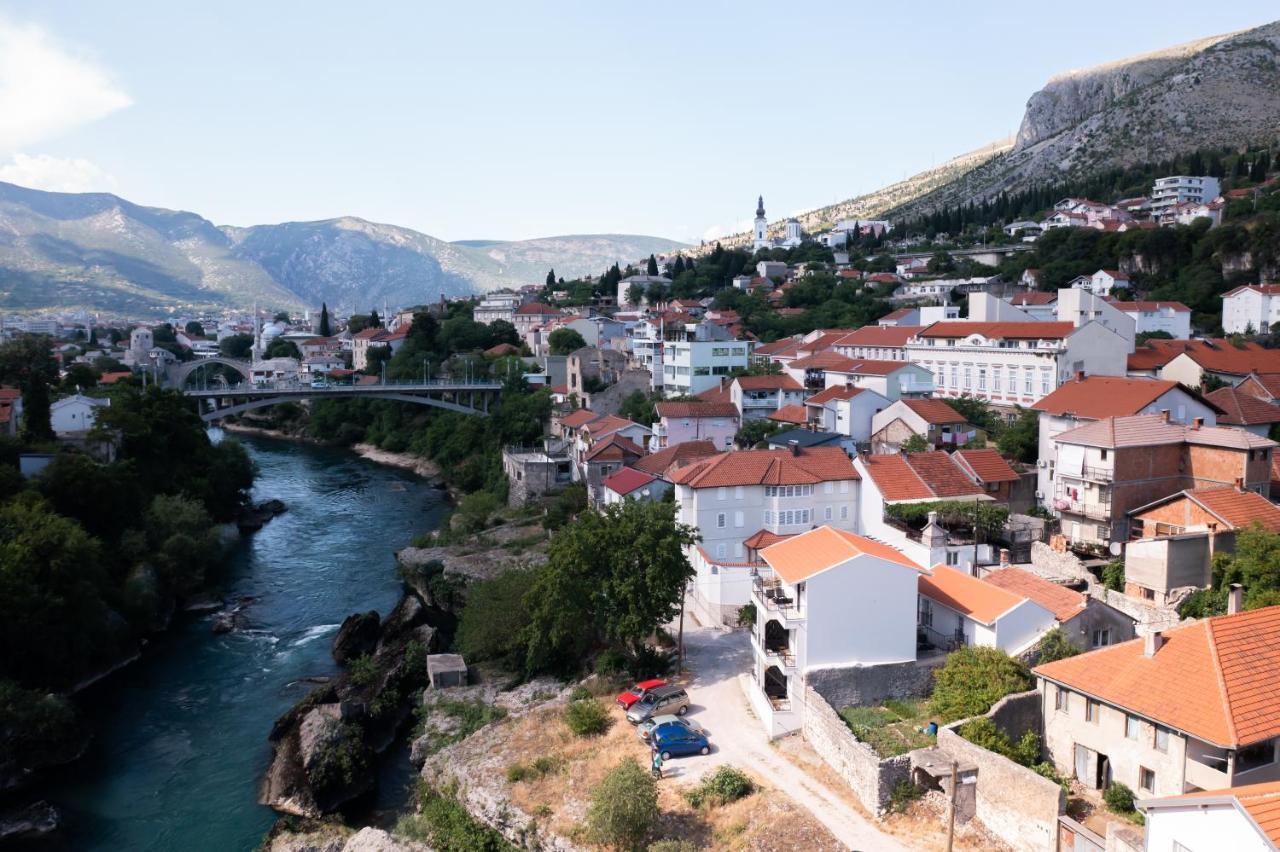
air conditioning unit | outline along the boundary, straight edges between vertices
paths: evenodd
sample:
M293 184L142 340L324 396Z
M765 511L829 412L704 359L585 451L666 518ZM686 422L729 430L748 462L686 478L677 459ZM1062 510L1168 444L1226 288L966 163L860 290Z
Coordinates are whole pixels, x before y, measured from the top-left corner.
M1045 498L1044 497L1044 493L1041 491L1036 491L1035 493L1035 497L1037 500Z

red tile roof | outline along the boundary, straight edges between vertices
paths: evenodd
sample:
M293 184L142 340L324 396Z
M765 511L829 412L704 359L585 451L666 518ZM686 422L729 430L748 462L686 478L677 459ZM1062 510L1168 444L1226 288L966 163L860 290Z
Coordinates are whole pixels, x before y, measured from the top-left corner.
M1216 373L1245 376L1251 373L1280 372L1280 350L1269 350L1255 342L1247 341L1237 346L1227 339L1218 338L1205 340L1149 340L1128 357L1130 369L1149 369L1162 367L1181 355L1185 354L1204 369Z
M777 422L801 425L807 423L808 413L804 404L789 404L781 407L777 410L768 414L766 419Z
M857 362L850 358L831 351L822 351L806 357L793 360L788 366L799 369L828 370L845 372L854 367Z
M104 372L98 379L98 384L113 384L117 382L128 378L133 375L131 371Z
M733 380L744 390L803 390L802 386L794 379L787 375L740 376Z
M846 562L867 556L886 561L919 571L919 567L901 552L881 542L825 525L764 548L760 555L781 578L790 583L803 581Z
M523 304L513 313L520 315L561 316L562 312L558 309L544 303L532 302Z
M985 582L998 586L1035 602L1051 612L1059 623L1064 623L1084 611L1087 605L1086 595L1016 567L1007 567L995 571L983 578Z
M586 408L580 408L560 418L561 427L580 428L602 416Z
M1252 392L1261 399L1272 400L1280 398L1280 373L1253 373L1236 387L1244 392Z
M860 478L847 455L838 447L800 448L794 452L788 449L725 452L685 467L671 475L672 481L695 488L725 487L729 486L813 484L827 481L856 480Z
M709 402L731 402L731 395L728 383L711 388L696 395L698 399Z
M644 455L643 449L630 439L617 433L613 433L594 443L585 455L585 459L589 461L600 460L610 460L630 458L637 458Z
M722 418L727 417L734 418L739 417L738 409L730 402L712 402L700 401L670 401L658 402L655 406L656 415L660 418Z
M881 320L896 321L910 316L919 309L914 308L899 308L882 317ZM893 280L896 280L896 276L893 276ZM888 273L881 273L882 275Z
M865 326L845 335L833 343L833 347L869 347L902 348L908 340L924 328L924 326L906 325L896 326Z
M756 533L744 540L744 547L755 550L759 550L785 540L792 537L795 534L777 534L765 529L761 529Z
M1114 307L1124 312L1153 312L1168 309L1182 313L1190 313L1191 309L1182 303L1174 301L1121 301L1108 299L1107 301Z
M918 335L923 338L963 338L975 333L987 339L1020 339L1041 340L1066 338L1076 330L1072 322L1045 321L1041 322L986 322L964 321L946 321L934 323L926 328Z
M1219 520L1223 529L1236 530L1246 528L1255 523L1272 532L1280 532L1280 508L1257 493L1237 489L1231 486L1216 487L1185 490L1132 510L1131 514L1139 517L1153 508L1186 499L1196 504Z
M904 454L906 461L919 477L927 484L938 498L957 497L983 494L983 489L976 485L957 465L951 455L940 451Z
M1109 417L1067 430L1056 436L1055 441L1103 448L1129 448L1184 443L1202 446L1213 446L1234 449L1265 449L1277 446L1275 442L1240 429L1229 427L1196 427L1166 421L1160 414L1119 417Z
M921 595L964 615L982 624L990 626L1000 617L1025 601L1025 597L945 565L937 565L927 574L920 576L918 586Z
M962 468L967 468L980 483L1005 482L1015 482L1020 480L1020 476L1000 453L990 448L956 450L952 458L959 462Z
M1202 790L1145 801L1142 808L1147 811L1158 810L1163 806L1184 806L1197 800L1234 800L1271 843L1273 848L1280 848L1280 781L1271 781L1215 790Z
M1033 291L1028 291L1015 294L1010 300L1010 304L1014 306L1021 306L1025 305L1034 306L1040 306L1052 304L1056 302L1058 298L1056 293ZM1029 272L1034 272L1038 273L1038 270L1026 270Z
M854 359L852 366L846 369L832 369L832 372L845 373L851 375L885 376L890 375L898 371L912 366L911 362L899 360Z
M1223 387L1208 393L1206 397L1225 412L1217 418L1220 423L1239 426L1264 425L1280 422L1280 406L1263 400L1233 387Z
M646 485L655 481L655 477L647 473L642 472L630 467L623 467L617 472L602 481L602 485L620 495L625 496Z
M830 386L805 400L805 405L821 405L833 400L845 400L850 399L866 391L867 389L846 384L839 384Z
M497 356L511 354L519 354L519 348L508 343L500 343L486 350L484 354Z
M1165 631L1163 645L1150 657L1144 656L1144 639L1133 640L1036 667L1033 672L1046 679L1224 748L1237 748L1280 735L1280 702L1275 700L1276 684L1280 682L1280 605L1235 614L1213 617Z
M716 455L719 451L711 440L699 440L686 442L670 446L664 449L635 461L631 466L636 469L659 477L668 478L668 474L673 470L678 469L701 459Z
M955 497L976 496L986 497L983 489L977 485L955 464L947 453L939 451L918 453L864 456L862 461L870 477L886 502L916 501Z
M940 399L907 399L901 401L904 405L928 423L936 425L966 423L965 417L944 401Z
M773 342L759 345L753 349L752 355L794 354L799 343L794 339L789 337L785 337Z
M1032 409L1058 416L1070 414L1078 418L1095 420L1110 416L1130 416L1138 413L1165 394L1180 387L1177 382L1135 377L1087 376L1080 380L1072 380L1064 383L1032 405Z

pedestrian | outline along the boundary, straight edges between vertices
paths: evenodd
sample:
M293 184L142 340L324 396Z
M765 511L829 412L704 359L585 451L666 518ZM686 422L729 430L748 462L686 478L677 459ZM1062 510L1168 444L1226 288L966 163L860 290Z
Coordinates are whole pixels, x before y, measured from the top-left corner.
M651 765L652 773L655 778L661 778L663 763L662 756L658 749L656 743L651 746L652 752Z

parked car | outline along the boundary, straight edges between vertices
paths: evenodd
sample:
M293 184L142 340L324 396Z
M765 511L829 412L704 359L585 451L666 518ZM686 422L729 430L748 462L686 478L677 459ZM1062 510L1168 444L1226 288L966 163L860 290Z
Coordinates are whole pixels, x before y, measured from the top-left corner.
M665 724L674 724L683 726L693 731L705 734L704 729L695 721L684 716L670 715L660 715L651 718L637 726L637 733L640 738L647 742L650 738L653 730Z
M617 696L615 700L624 710L628 710L648 692L659 687L666 686L666 681L661 679L652 679L637 683Z
M696 754L707 755L710 751L710 742L704 733L692 730L680 724L667 723L654 729L652 736L654 744L665 762L675 756L682 756Z
M631 706L626 715L629 722L638 724L658 715L683 715L688 711L689 699L686 690L682 687L669 685L655 688L649 691Z
M316 379L311 382L311 388L321 389L326 388L330 385L326 380L322 379Z

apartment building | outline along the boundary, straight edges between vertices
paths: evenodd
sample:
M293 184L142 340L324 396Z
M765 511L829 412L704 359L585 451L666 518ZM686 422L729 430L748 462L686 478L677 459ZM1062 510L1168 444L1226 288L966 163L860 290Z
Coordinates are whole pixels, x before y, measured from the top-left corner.
M918 398L932 395L935 389L933 375L929 370L918 364L892 360L853 360L852 365L831 367L825 370L825 382L827 387L850 385L871 390L889 400L904 398Z
M839 447L795 448L788 449L735 451L696 461L669 474L674 485L678 519L699 529L702 541L690 549L690 561L697 573L690 594L692 604L713 623L735 621L737 610L749 600L751 556L748 541L758 534L774 537L795 535L823 523L851 532L856 530L859 476L848 456Z
M747 341L731 340L684 340L666 343L662 351L662 391L667 396L694 396L715 387L734 370L745 369L749 366L750 345Z
M1280 704L1273 699L1280 676L1280 606L1208 618L1035 668L1043 715L1044 746L1058 771L1098 790L1114 782L1124 783L1145 799L1280 780L1277 746L1280 741Z
M1114 307L1133 318L1137 334L1160 332L1168 333L1172 338L1182 340L1189 339L1191 335L1191 309L1179 302L1155 301L1111 301Z
M1188 176L1181 175L1158 178L1154 184L1150 196L1150 214L1153 221L1160 223L1173 214L1176 207L1183 204L1202 204L1211 202L1220 195L1220 184L1216 178L1207 176Z
M1195 420L1190 426L1172 422L1167 414L1110 417L1057 434L1056 465L1051 506L1062 518L1062 531L1072 542L1104 546L1112 542L1126 542L1129 537L1128 512L1184 489L1235 485L1268 497L1270 491L1271 455L1277 443L1231 427L1206 426Z
M922 329L922 325L894 325L865 326L850 332L832 343L831 349L838 354L853 359L886 360L907 361L906 343ZM900 309L905 312L914 309Z
M851 383L843 385L833 385L806 399L803 406L806 412L805 422L825 432L835 433L851 439L857 445L866 445L870 442L874 417L890 405L889 399L874 391L861 387L855 387Z
M728 383L729 398L740 414L743 423L753 420L765 419L768 415L786 406L803 404L806 393L804 386L788 375L739 376Z
M741 423L741 416L737 408L731 403L706 402L701 400L693 402L662 401L655 405L656 420L650 446L651 451L656 452L670 446L693 441L710 440L717 449L726 450L731 449Z
M974 396L1002 409L1032 405L1080 371L1102 375L1122 375L1129 348L1124 338L1094 321L1079 327L1070 322L1031 322L948 322L932 324L914 337L906 346L910 360L934 374L935 395L942 397Z
M523 302L521 295L512 291L504 290L489 292L479 302L474 309L473 318L475 322L487 325L499 320L513 323L514 314Z
M514 311L511 319L520 338L533 349L534 343L532 336L535 331L549 322L567 316L563 312L552 306L537 302L531 302L518 306Z
M1229 334L1241 334L1267 332L1280 320L1280 284L1257 284L1238 287L1223 295L1222 324L1223 330Z

